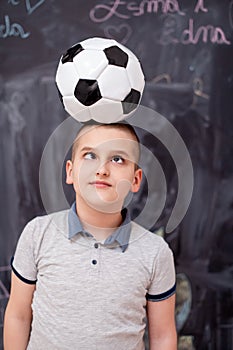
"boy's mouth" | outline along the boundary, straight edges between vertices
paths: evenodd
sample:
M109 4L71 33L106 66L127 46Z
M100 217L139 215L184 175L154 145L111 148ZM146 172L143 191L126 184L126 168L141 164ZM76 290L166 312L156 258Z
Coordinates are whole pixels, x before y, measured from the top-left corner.
M105 181L96 180L96 181L89 182L91 183L89 184L99 188L109 187L113 186L111 184Z

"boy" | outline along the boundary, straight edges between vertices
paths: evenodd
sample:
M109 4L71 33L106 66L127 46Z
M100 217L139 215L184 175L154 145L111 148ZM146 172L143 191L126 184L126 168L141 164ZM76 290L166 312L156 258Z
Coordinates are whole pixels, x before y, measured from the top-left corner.
M143 172L137 165L140 153L138 140L133 128L126 124L110 124L106 125L86 125L81 129L73 145L71 160L66 163L66 182L73 185L77 199L70 209L34 219L25 228L18 243L12 266L12 282L11 293L5 316L4 335L5 350L53 350L57 349L104 350L145 350L143 340L146 313L148 320L150 350L176 350L176 334L174 318L175 286L175 274L172 253L163 239L147 231L132 221L126 209L122 209L125 198L129 191L135 192L139 190Z

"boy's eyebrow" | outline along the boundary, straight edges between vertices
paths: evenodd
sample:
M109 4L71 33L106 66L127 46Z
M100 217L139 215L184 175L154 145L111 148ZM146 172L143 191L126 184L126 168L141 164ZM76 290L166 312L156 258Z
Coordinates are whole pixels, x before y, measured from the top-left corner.
M129 159L130 157L129 153L126 152L126 151L119 149L121 150L117 149L115 150L110 150L110 154L111 153L115 155L117 154L118 155L123 155ZM96 148L85 146L79 151L83 152L88 151L96 151Z
M130 160L131 157L130 157L129 153L125 152L127 151L121 150L114 150L110 152L112 155L116 155L123 156L127 159Z
M85 147L81 148L80 152L81 150L81 152L85 151L96 150L92 147L83 146Z

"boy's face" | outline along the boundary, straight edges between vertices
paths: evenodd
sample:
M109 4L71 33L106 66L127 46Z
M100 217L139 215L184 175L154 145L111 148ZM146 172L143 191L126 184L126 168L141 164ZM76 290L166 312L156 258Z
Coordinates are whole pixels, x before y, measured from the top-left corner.
M136 168L138 145L133 136L128 130L102 126L92 126L84 129L79 136L73 161L68 161L66 165L67 178L66 183L73 184L76 194L76 200L96 210L111 213L121 211L124 200L129 191L136 192L139 190L142 177L142 170Z

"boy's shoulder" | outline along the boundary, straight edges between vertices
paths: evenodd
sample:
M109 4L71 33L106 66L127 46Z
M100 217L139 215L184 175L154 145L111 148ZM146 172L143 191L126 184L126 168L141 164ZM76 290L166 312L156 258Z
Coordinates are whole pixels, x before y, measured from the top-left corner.
M25 227L26 232L27 231L34 231L36 235L42 234L42 235L47 231L56 230L62 231L67 230L67 221L69 209L64 209L66 210L63 210L47 214L37 216L30 221L29 221Z
M130 241L131 243L139 241L138 242L138 244L149 247L153 246L153 247L158 249L162 247L166 247L168 245L167 244L163 237L162 237L157 234L152 232L140 225L133 221L131 221L131 230Z
M53 221L53 220L57 220L61 221L65 219L67 217L69 210L70 209L65 209L63 210L50 213L46 213L46 214L39 215L33 218L31 221L38 221L42 224L47 224Z
M161 266L162 265L166 266L167 262L171 261L172 256L172 252L168 244L163 237L157 234L152 232L140 225L134 222L131 222L131 233L129 242L128 251L129 256L135 257L136 256L144 265L153 269L154 264Z

